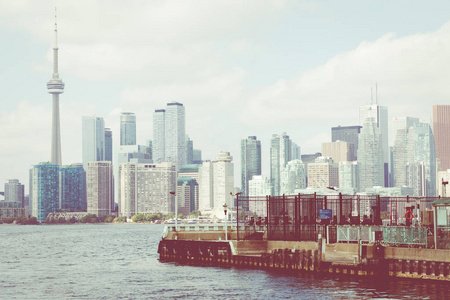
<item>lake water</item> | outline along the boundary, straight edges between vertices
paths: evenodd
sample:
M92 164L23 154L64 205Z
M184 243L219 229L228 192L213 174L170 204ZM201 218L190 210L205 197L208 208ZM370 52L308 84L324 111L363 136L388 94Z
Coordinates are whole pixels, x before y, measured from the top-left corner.
M372 298L385 299L450 299L450 287L449 283L433 282L422 282L411 280L395 280L388 278L382 281L345 279L334 277L327 278L309 275L289 276L273 272L230 268L200 267L178 265L173 263L159 263L157 249L164 225L111 224L105 225L90 225L86 225L0 226L0 299L65 299L70 298L93 299L169 299L176 298L199 299L364 299Z

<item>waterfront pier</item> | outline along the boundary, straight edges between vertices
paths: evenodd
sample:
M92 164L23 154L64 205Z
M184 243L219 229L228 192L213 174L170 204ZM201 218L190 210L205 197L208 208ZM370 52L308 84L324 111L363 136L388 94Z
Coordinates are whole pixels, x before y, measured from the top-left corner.
M383 209L382 205L385 200L375 195L371 216L355 216L352 223L342 217L338 223L332 209L330 219L320 219L319 213L310 212L313 208L319 210L318 196L315 195L301 202L301 197L290 198L292 203L287 203L286 197L266 200L266 215L249 217L247 212L237 213L239 224L192 224L170 225L165 228L158 250L161 261L197 265L252 268L277 270L285 272L311 272L321 274L335 274L341 276L361 276L368 277L385 276L446 281L450 281L450 252L445 229L442 221L436 222L436 207L441 208L442 199L416 199L405 198L404 205L401 198L394 199L400 208L388 210L389 205L384 206L388 214ZM338 198L336 203L325 196L321 201L325 200L330 207L341 207L341 216L344 216L344 208L351 210L355 207L353 198L347 203ZM433 230L435 224L441 224L441 232L435 237ZM397 223L383 224L382 215ZM300 207L309 212L311 217L299 215L301 211ZM412 208L408 203L419 204L420 209ZM404 218L397 214L405 209ZM281 215L274 206L282 209ZM409 220L410 214L417 217ZM356 214L346 211L347 215ZM289 217L292 210L294 217ZM298 222L308 220L307 223Z

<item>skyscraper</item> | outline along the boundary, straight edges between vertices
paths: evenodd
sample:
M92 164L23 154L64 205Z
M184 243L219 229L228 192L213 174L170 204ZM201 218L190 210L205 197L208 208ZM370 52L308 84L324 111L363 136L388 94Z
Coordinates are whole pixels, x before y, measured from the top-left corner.
M5 202L12 202L19 203L23 208L24 206L24 185L20 183L18 179L12 179L8 180L8 183L5 183L5 191L4 189Z
M322 143L321 150L322 148L322 155L332 157L335 163L338 163L342 161L352 161L356 160L356 156L354 150L354 144L352 143L347 142L338 140L339 141L334 142L330 142Z
M229 208L234 207L233 199L229 193L234 191L234 165L232 162L232 157L229 152L219 152L216 161L213 162L213 193L214 209L223 211L223 205L227 204Z
M119 164L119 212L120 216L125 216L129 218L138 213L160 213L167 214L174 211L174 197L169 193L175 191L176 177L176 167L171 163L151 164L131 162Z
M249 190L248 181L251 180L254 175L261 175L261 143L256 136L250 136L246 139L242 139L241 142L241 190L244 195L249 195Z
M410 123L410 127L397 130L397 133L394 146L394 186L398 187L407 186L414 188L414 196L423 196L434 197L436 193L436 156L434 140L430 125L426 123L417 122Z
M288 162L285 168L281 172L280 189L280 193L286 195L291 195L295 194L295 190L300 189L306 189L306 175L307 173L305 164L303 164L301 160L295 159Z
M186 147L185 124L185 109L182 103L172 102L167 104L166 109L161 109L155 110L153 117L153 142L154 148L153 155L155 163L166 162L171 162L177 165L177 169L186 164Z
M136 145L136 117L134 113L128 112L122 112L120 118L120 145Z
M433 108L433 127L434 137L436 149L436 156L440 161L441 166L440 170L445 171L450 168L450 110L450 105L434 105Z
M83 163L84 167L86 171L88 162L101 161L105 161L105 134L104 123L103 118L97 117L83 116L82 121L82 141Z
M114 201L113 174L111 162L107 161L92 161L87 164L87 213L94 214L100 217L109 215L115 209Z
M45 221L46 217L50 212L54 212L59 209L59 166L48 162L43 162L36 165L30 170L30 193L31 215L41 222Z
M292 147L290 138L284 133L281 134L273 134L271 141L270 156L270 164L271 162L270 171L270 178L272 186L272 196L280 196L280 177L282 169L286 166L287 162L291 160L292 157L291 154Z
M159 109L154 111L153 118L153 159L154 163L160 163L165 161L165 109Z
M315 188L317 189L331 187L339 187L339 167L337 163L335 163L331 157L318 157L314 163L308 163L308 188Z
M85 185L85 172L82 165L76 164L72 164L74 165L62 166L60 169L60 183L59 187L60 191L59 208L66 211L78 211L86 209L85 197L84 193L85 191L84 183Z
M113 154L112 147L113 144L112 139L112 132L110 128L105 128L105 156L104 160L106 161L110 161L112 164L112 158Z
M343 141L354 144L355 160L358 147L358 136L360 132L362 126L339 126L337 127L332 127L331 131L332 137L332 142L341 141Z
M266 196L270 195L271 191L271 185L269 179L260 175L256 175L248 182L249 186L249 190L248 194L250 197L259 196ZM249 211L250 211L258 216L267 216L267 206L266 202L262 201L249 201Z
M214 209L213 186L213 165L211 161L205 161L199 169L199 210L203 212L206 211Z
M374 118L368 117L363 125L359 136L358 147L358 158L360 182L360 189L363 193L366 188L371 188L375 186L384 186L384 163L382 147L382 140L379 128Z
M345 189L352 189L357 192L359 191L359 176L358 165L357 161L342 161L340 162L339 163L339 186L340 190Z
M373 118L375 125L379 128L379 132L381 140L381 147L383 163L383 182L381 186L389 186L389 161L390 153L388 141L388 108L377 104L369 104L371 105L360 106L360 112L359 117L360 123L363 127L367 117ZM357 155L359 160L359 150Z
M186 151L185 128L185 109L182 103L175 102L167 103L165 115L165 161L170 162L176 164L178 169L185 164L186 158Z
M52 94L53 103L52 110L52 133L51 156L51 163L57 165L61 165L62 162L61 157L61 148L60 125L59 102L59 94L62 94L64 90L64 84L59 77L58 68L58 52L57 33L56 10L55 8L55 25L54 34L53 57L53 75L47 84L48 93Z
M194 163L193 162L193 150L194 152L193 145L193 141L188 137L190 136L186 135L186 158L185 163L186 165Z

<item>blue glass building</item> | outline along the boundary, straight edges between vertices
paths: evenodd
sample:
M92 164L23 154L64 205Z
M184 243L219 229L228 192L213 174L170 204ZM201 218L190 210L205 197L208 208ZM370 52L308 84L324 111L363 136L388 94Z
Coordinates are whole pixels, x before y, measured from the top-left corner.
M71 165L69 166L64 166L60 168L60 209L67 211L78 211L85 210L87 205L86 202L86 198L84 195L85 187L84 189L85 179L85 172L83 169L82 165Z
M44 162L34 166L30 172L30 192L31 214L32 216L36 217L39 222L44 222L49 212L54 212L59 209L59 166L52 164L49 162Z

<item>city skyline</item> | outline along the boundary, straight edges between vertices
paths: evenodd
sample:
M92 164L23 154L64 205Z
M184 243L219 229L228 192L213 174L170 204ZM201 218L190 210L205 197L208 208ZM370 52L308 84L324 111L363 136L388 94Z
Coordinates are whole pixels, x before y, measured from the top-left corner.
M62 165L81 162L81 117L88 115L102 116L115 137L113 159L116 159L121 112L128 111L138 114L137 144L145 144L145 140L152 139L152 112L171 100L186 105L186 128L197 149L202 149L204 159L213 159L219 151L229 151L234 158L239 156L240 140L250 135L258 136L262 143L263 176L269 173L269 147L272 134L285 131L301 148L303 154L319 152L322 142L330 142L330 127L358 125L358 107L371 103L370 88L378 84L378 103L389 108L389 118L405 116L417 117L423 122L431 122L432 105L446 104L450 98L445 88L450 72L447 55L450 43L448 18L436 8L423 18L422 6L414 3L405 15L400 4L381 5L386 22L380 23L355 17L348 19L342 8L330 3L308 7L287 2L262 6L255 2L253 11L237 3L202 5L194 11L186 6L174 7L168 2L157 7L144 3L140 6L124 7L116 5L89 10L94 4L70 6L62 0L58 5L59 70L70 85L61 104ZM31 2L21 1L22 5L2 4L1 34L5 41L11 41L4 58L5 72L2 76L1 141L7 141L0 153L4 167L0 174L1 181L16 177L27 187L29 166L50 159L48 145L51 140L51 105L42 86L47 81L52 62L53 2L43 2L36 10ZM179 15L183 17L168 28L164 35L146 28L157 28L170 23ZM365 16L375 15L370 9L354 4L353 12ZM235 187L239 181L240 160L235 161ZM226 29L221 26L222 22L236 15L235 22ZM152 10L163 16L147 25ZM128 49L114 42L115 38L130 41ZM112 16L123 13L123 22L116 25ZM320 40L319 24L330 32ZM130 34L138 28L145 31L137 38ZM76 21L81 14L86 21L76 26ZM334 41L340 41L334 47L323 47ZM136 14L135 22L124 17ZM395 13L402 12L402 18L397 20ZM309 16L308 21L301 21L301 16ZM143 47L136 41L142 41L149 45ZM192 13L199 17L192 23ZM142 66L135 65L135 59L142 62ZM352 31L351 27L359 27L361 31ZM391 147L393 134L389 133ZM43 26L33 26L37 21ZM306 29L297 30L304 24Z

